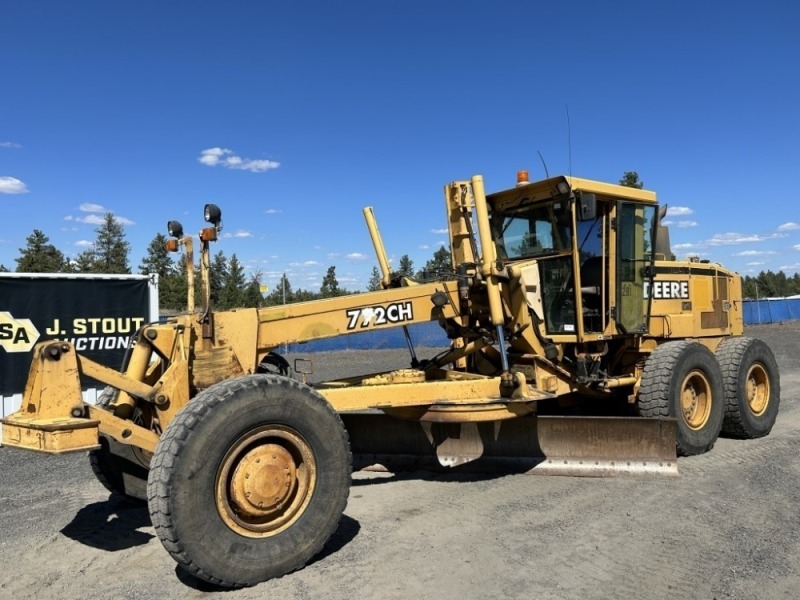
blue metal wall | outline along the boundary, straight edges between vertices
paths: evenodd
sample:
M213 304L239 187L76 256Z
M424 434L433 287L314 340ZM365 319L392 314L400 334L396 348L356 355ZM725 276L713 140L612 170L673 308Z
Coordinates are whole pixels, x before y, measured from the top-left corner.
M800 319L800 298L769 298L771 299L751 300L744 300L744 322L748 325L780 322L795 319Z
M288 352L301 353L346 350L394 349L407 347L402 327L352 334L300 344L293 344L288 346ZM436 321L408 326L409 333L414 347L446 347L450 344L443 330Z

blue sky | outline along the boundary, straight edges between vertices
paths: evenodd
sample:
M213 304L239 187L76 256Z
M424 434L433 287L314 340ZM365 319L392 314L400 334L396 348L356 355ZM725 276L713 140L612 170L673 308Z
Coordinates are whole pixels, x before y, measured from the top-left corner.
M223 210L225 236L213 249L237 255L250 272L260 271L271 287L285 271L295 288L318 289L327 266L334 265L342 287L364 289L375 260L360 208L374 205L387 250L396 262L406 252L420 268L446 238L442 185L482 173L488 192L512 186L516 170L527 168L535 180L544 176L537 153L542 152L551 174L569 172L566 105L571 121L572 174L613 183L631 169L672 208L672 244L680 257L693 252L746 274L766 270L800 271L800 210L793 185L800 167L800 9L795 2L387 2L151 2L5 0L0 8L0 206L5 216L0 234L0 262L13 270L18 250L36 227L66 254L77 255L95 236L96 219L109 210L124 224L135 271L153 235L165 231L167 219L181 219L187 232L201 229L203 203L216 202Z

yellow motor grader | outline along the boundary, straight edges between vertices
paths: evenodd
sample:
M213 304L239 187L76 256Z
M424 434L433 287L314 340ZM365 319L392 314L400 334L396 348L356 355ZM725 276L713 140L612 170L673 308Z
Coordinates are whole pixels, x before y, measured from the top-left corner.
M677 456L708 452L720 433L747 439L768 434L779 407L779 375L773 354L763 342L743 336L741 277L715 263L674 260L654 192L569 177L555 177L532 184L523 170L515 187L487 195L480 175L444 186L453 270L419 280L392 273L371 208L364 211L382 275L382 290L297 304L214 312L209 297L209 248L222 224L217 206L206 205L207 227L200 232L203 308L139 330L121 372L86 359L64 340L36 345L21 409L2 421L5 445L52 453L88 450L97 477L112 491L147 500L154 527L165 548L182 567L202 579L226 587L248 586L303 567L323 546L336 527L347 503L352 467L491 469L586 475L676 473ZM278 351L283 345L393 327L403 327L411 350L410 363L395 370L309 385ZM438 321L450 341L450 347L432 359L418 361L407 326ZM82 403L81 377L89 377L109 386L97 406ZM192 245L177 222L170 222L173 248Z

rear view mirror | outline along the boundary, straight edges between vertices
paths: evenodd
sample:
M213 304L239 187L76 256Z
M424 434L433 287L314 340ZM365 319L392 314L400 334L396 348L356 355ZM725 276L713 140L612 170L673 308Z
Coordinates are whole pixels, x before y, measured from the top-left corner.
M580 193L577 198L577 219L580 221L585 221L594 220L596 217L596 195L591 193Z

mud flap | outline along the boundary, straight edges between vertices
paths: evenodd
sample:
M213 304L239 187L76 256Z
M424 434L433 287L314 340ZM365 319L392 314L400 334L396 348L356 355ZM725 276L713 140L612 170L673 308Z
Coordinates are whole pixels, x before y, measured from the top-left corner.
M398 420L382 414L349 413L341 415L350 437L354 469L398 471L427 470L461 472L501 472L575 476L678 475L675 438L676 420L663 418L531 416L502 421L471 423L436 423Z

